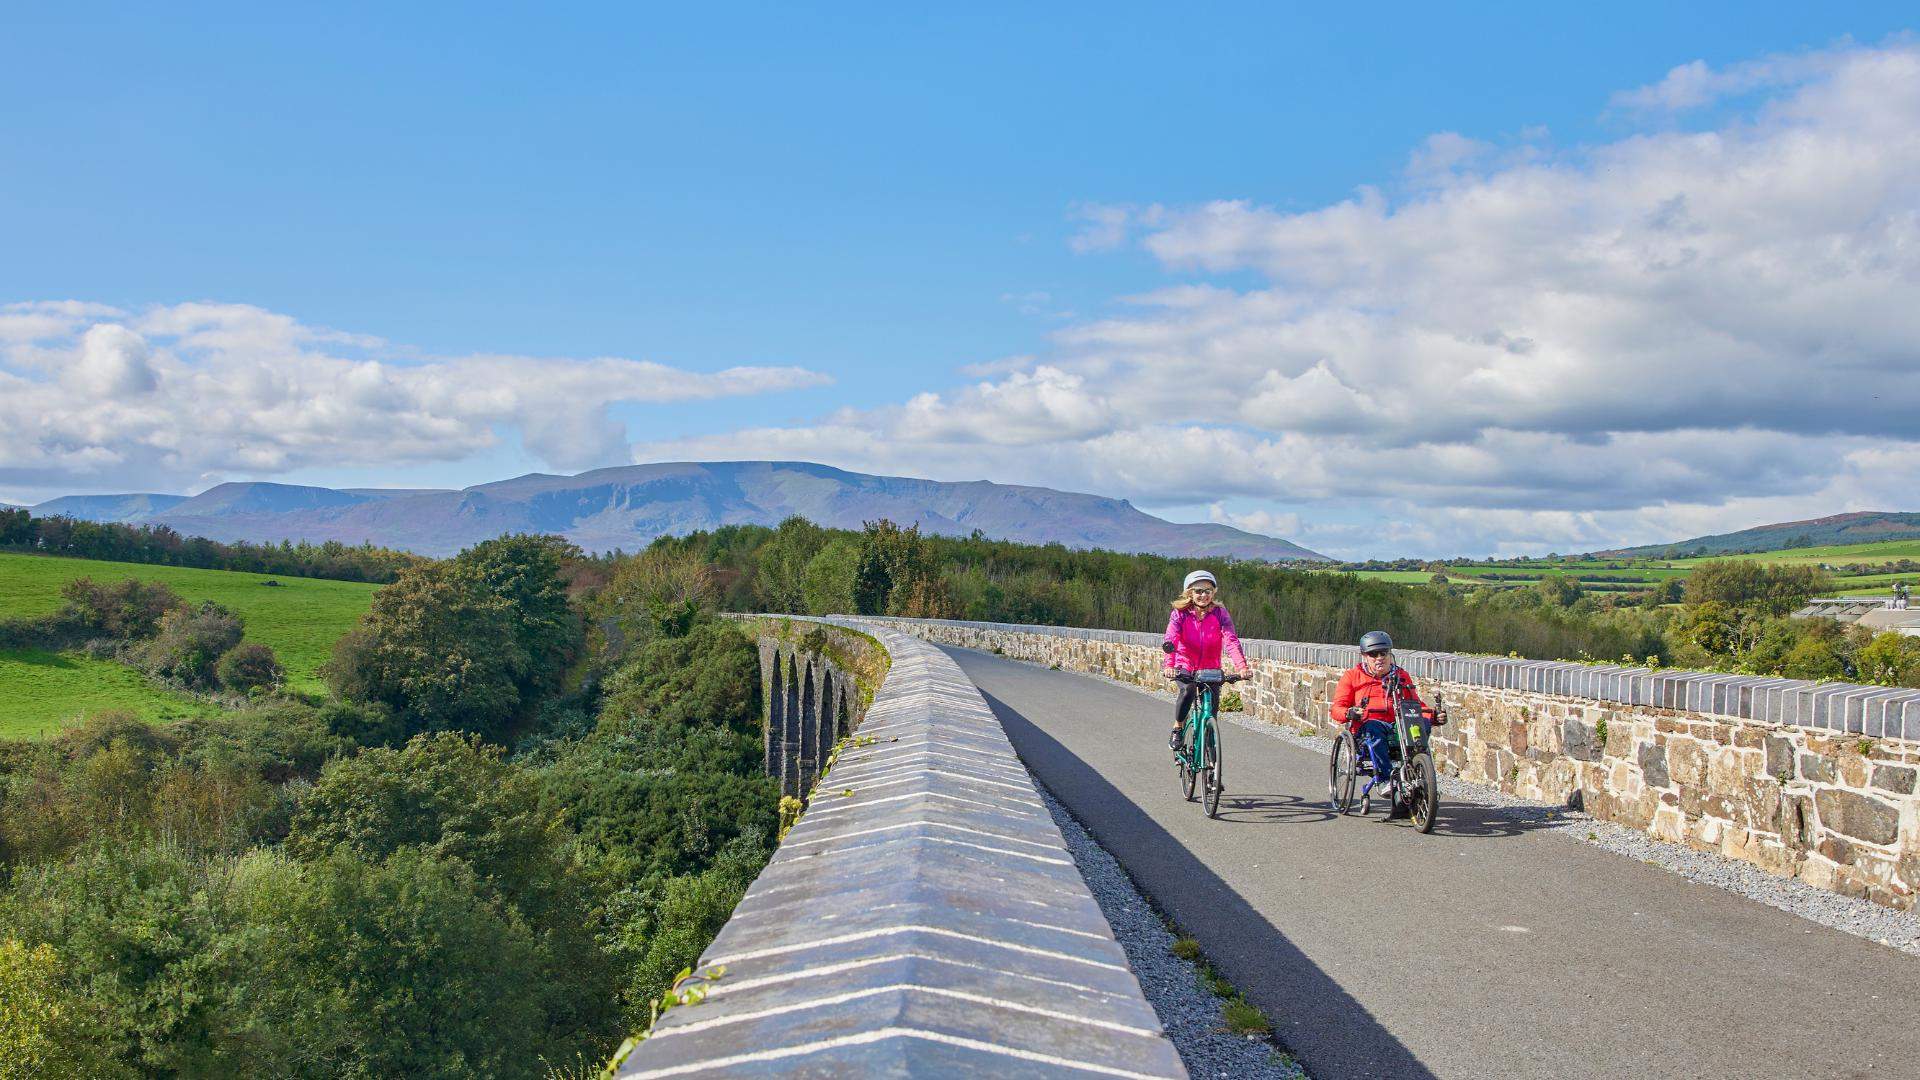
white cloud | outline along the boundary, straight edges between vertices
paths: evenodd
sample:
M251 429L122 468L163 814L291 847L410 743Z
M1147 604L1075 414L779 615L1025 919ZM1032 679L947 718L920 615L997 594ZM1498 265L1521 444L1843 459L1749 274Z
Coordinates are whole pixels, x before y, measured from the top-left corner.
M1392 198L1380 187L1301 213L1239 199L1185 207L1076 207L1078 251L1138 243L1184 280L1056 332L1051 351L975 386L866 412L844 411L817 428L723 434L698 442L713 452L809 447L838 464L1093 489L1163 504L1203 505L1228 497L1375 514L1378 524L1321 542L1308 511L1301 537L1322 550L1423 553L1606 546L1861 508L1914 509L1920 474L1920 96L1920 47L1904 39L1717 68L1685 64L1656 85L1620 94L1614 107L1645 113L1752 98L1704 131L1656 127L1576 150L1494 149L1454 132L1431 137L1411 154L1412 192Z
M1799 84L1829 73L1858 56L1856 47L1844 45L1832 49L1773 55L1716 69L1699 59L1673 68L1657 83L1616 93L1611 103L1615 109L1678 112L1704 107L1721 100L1767 89Z
M543 359L514 356L421 357L373 337L308 327L289 316L243 305L196 303L154 308L131 316L104 306L67 302L7 305L0 320L0 482L25 488L172 487L227 474L270 475L308 467L399 466L464 459L514 437L551 468L580 469L629 461L627 432L608 410L617 403L666 403L771 392L822 384L823 376L795 367L738 367L705 374L627 358Z

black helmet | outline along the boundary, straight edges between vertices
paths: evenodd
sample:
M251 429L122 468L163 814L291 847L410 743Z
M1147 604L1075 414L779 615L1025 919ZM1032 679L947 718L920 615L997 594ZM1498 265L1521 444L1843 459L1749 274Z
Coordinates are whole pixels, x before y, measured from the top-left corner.
M1359 647L1363 655L1392 650L1393 646L1392 639L1385 631L1375 630L1365 634L1360 638Z

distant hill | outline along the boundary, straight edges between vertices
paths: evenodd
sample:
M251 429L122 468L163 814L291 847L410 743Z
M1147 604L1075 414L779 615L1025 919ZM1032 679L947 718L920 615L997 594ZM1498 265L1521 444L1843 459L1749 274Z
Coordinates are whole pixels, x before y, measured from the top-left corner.
M124 523L138 523L186 501L185 496L167 494L142 493L138 494L65 496L32 506L31 511L38 516L64 516L82 520Z
M729 524L774 525L795 513L823 525L849 529L882 517L935 534L965 535L977 530L995 539L1168 555L1272 561L1327 559L1288 541L1211 523L1174 523L1146 514L1122 499L981 481L956 483L855 473L804 462L652 463L598 470L573 476L534 474L460 490L336 489L265 483L225 483L193 497L141 495L65 497L32 508L37 513L170 526L181 533L226 541L276 542L282 539L379 544L439 557L507 532L562 534L590 551L637 550L661 535L679 535ZM146 509L137 500L170 500L160 509Z
M1880 512L1853 512L1815 519L1758 526L1732 533L1706 536L1678 542L1596 552L1597 557L1673 558L1697 553L1724 554L1920 538L1920 513Z

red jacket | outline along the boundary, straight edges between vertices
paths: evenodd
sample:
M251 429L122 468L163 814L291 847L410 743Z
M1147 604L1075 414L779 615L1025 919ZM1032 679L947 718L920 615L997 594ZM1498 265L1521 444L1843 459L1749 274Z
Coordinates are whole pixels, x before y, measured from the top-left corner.
M1357 665L1342 676L1334 695L1330 708L1330 716L1336 723L1347 724L1346 715L1348 709L1359 704L1362 697L1367 700L1366 720L1380 720L1390 723L1395 719L1392 706L1382 679L1368 675L1361 666ZM1418 696L1412 678L1401 669L1400 676L1404 694L1425 705ZM1357 730L1358 725L1349 725Z

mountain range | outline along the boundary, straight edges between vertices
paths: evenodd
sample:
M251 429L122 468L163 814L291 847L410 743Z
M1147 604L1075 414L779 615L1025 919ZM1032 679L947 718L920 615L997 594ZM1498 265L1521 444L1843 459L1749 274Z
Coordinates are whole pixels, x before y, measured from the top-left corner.
M1703 551L1708 554L1723 554L1920 538L1920 513L1862 511L1806 520L1762 525L1731 533L1711 535L1665 544L1648 545L1594 553L1599 557L1674 557Z
M829 527L859 529L864 521L886 518L937 535L967 535L977 530L994 539L1178 556L1275 561L1328 559L1292 542L1215 523L1174 523L1145 513L1123 499L982 481L957 483L853 473L809 462L662 462L610 468L569 476L537 474L460 489L339 489L255 482L221 484L193 497L151 493L66 496L30 507L36 515L167 526L183 534L228 541L365 541L433 556L446 556L480 541L508 533L550 533L564 536L590 551L638 550L660 535L679 535L729 524L774 525L795 514Z

